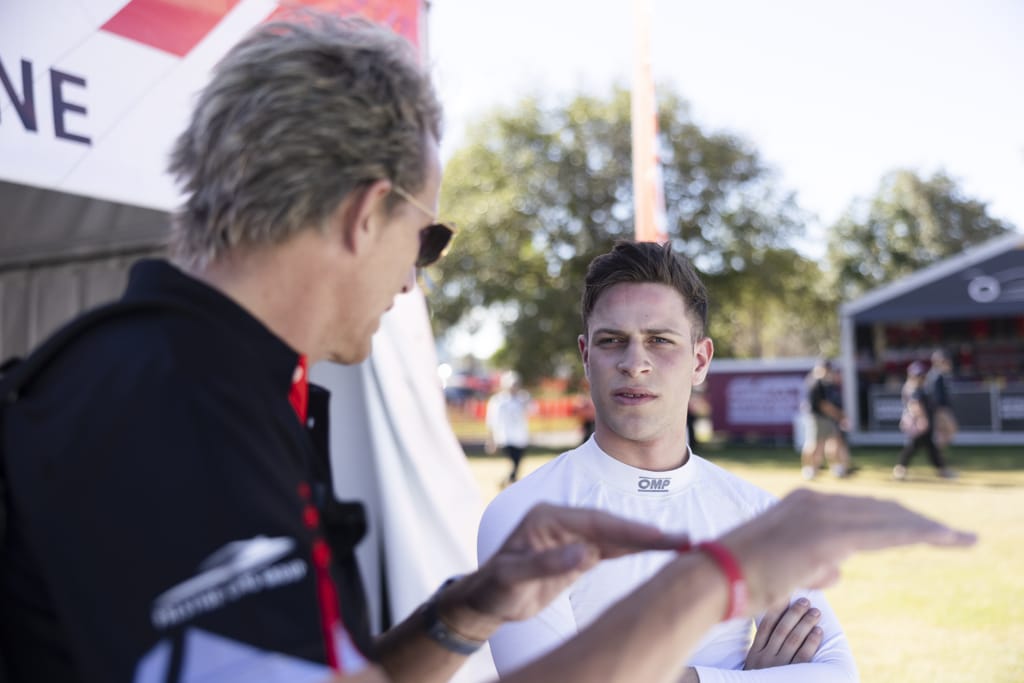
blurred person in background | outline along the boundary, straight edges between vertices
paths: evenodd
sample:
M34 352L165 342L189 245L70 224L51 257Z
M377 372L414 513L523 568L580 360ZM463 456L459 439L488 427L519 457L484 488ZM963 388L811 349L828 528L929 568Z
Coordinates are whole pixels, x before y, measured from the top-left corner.
M958 422L952 409L948 376L951 371L951 363L948 355L942 349L936 349L931 356L931 366L925 377L925 391L932 401L934 408L934 440L944 460L948 460L948 449L958 430Z
M900 481L907 480L909 464L916 451L924 448L939 477L949 479L956 478L956 473L948 467L935 441L935 403L926 388L926 365L919 361L914 361L907 367L907 376L901 391L903 410L899 426L905 437L904 447L900 452L893 470L893 478Z
M806 380L804 441L801 452L801 474L805 480L813 480L826 457L830 464L832 473L841 479L849 474L849 452L842 432L848 428L848 422L838 397L838 367L830 359L819 359L808 375Z
M488 453L495 453L500 448L511 463L510 472L501 483L504 486L517 481L521 461L528 447L530 438L529 419L532 403L529 393L523 389L520 376L517 372L510 370L502 373L499 382L499 391L488 400L485 419L487 430L487 439L485 449Z
M580 443L584 443L590 438L594 431L595 419L595 408L590 393L590 386L588 381L584 378L581 382L580 391L576 399L574 407L574 412L580 423L581 438Z

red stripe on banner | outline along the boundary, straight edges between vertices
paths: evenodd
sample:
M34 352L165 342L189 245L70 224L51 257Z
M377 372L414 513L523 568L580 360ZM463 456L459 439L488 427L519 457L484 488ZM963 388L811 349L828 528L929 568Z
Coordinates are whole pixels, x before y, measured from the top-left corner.
M415 46L420 47L419 22L419 13L422 0L294 0L286 3L282 2L280 7L272 14L269 20L284 18L296 7L309 8L342 16L357 15L388 26L411 42Z
M237 4L239 0L131 0L100 29L181 57L189 53L223 18Z
M186 55L237 5L239 0L131 0L100 29L181 57ZM284 18L297 9L310 8L341 16L358 15L388 26L411 42L415 47L420 48L420 11L423 0L289 0L280 2L278 8L269 16L268 21Z

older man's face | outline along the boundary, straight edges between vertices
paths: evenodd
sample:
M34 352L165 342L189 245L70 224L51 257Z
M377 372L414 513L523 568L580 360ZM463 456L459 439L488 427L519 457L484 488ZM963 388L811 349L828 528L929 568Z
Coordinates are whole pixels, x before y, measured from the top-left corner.
M396 296L415 288L415 265L420 248L421 230L435 221L442 175L437 142L430 140L426 155L427 167L423 187L412 194L416 202L401 201L389 212L381 210L375 218L383 224L381 229L375 232L376 238L359 267L360 279L355 290L340 293L336 304L344 311L342 329L336 330L336 342L328 355L331 360L344 363L354 363L363 361L370 354L372 337L379 327L383 314L392 307ZM429 214L423 209L431 209L434 214Z

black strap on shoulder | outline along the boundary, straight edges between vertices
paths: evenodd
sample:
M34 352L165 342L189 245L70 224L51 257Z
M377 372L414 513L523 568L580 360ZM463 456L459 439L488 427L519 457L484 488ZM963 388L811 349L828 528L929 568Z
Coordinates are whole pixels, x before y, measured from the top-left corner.
M86 332L109 320L139 313L149 313L171 309L185 310L183 306L168 301L152 300L134 300L130 301L119 301L98 307L83 314L66 324L48 338L25 358L12 357L0 364L0 439L2 439L3 415L6 407L18 400L24 387L67 346ZM6 482L3 467L3 458L0 456L0 557L2 557L7 520Z
M40 371L56 357L69 343L100 324L109 320L137 313L150 313L162 310L180 308L180 305L168 301L150 300L135 300L131 301L119 301L101 306L84 313L60 328L25 358L12 357L6 360L0 367L0 398L6 405L17 400L23 387Z
M153 300L135 300L131 301L119 301L97 307L73 319L55 332L25 358L15 356L7 359L0 366L0 450L2 446L5 409L20 398L23 389L62 351L85 333L108 321L140 313L150 313L171 309L186 310L184 306L167 301ZM7 486L3 463L3 455L0 451L0 562L3 561L8 514L7 507ZM0 653L0 683L6 683L8 674L2 653Z

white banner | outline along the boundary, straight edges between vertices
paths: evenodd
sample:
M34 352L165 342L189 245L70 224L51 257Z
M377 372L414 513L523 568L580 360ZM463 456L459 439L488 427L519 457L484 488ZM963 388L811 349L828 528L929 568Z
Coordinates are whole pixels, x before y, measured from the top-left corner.
M2 85L0 96L0 179L167 211L178 202L178 193L165 169L173 139L185 127L194 94L204 84L215 61L250 28L269 16L278 6L273 0L209 3L213 9L180 8L175 12L153 13L153 8L166 7L168 3L112 0L48 0L44 2L4 3L0 15L0 62Z
M180 196L165 169L174 138L185 128L195 95L205 84L216 61L252 27L272 16L286 4L269 0L44 0L0 2L0 180L168 211L177 204ZM287 6L307 4L343 14L357 13L386 23L418 45L420 0L336 0L332 3L300 0Z

